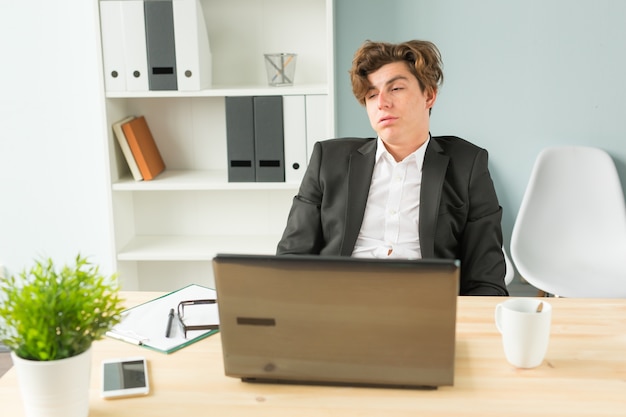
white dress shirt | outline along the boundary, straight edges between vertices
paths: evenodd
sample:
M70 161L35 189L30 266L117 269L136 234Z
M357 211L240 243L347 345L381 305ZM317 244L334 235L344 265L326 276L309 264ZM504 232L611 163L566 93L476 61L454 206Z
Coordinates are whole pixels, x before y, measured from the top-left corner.
M417 259L421 258L421 251L419 239L419 216L422 169L425 152L429 139L418 149L400 162L396 162L392 155L388 152L381 139L378 140L375 163L362 225L352 255L353 257L370 258L390 258Z

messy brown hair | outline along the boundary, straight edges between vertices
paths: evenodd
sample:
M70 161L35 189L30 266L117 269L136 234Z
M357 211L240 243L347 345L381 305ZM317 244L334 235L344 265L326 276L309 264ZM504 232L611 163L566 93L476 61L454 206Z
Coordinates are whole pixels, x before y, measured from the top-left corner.
M356 99L364 106L366 95L371 86L367 77L371 73L390 63L405 61L410 71L416 78L422 91L436 92L443 81L442 61L439 50L432 42L419 40L412 40L396 44L381 42L374 42L367 40L355 53L350 71L353 93Z

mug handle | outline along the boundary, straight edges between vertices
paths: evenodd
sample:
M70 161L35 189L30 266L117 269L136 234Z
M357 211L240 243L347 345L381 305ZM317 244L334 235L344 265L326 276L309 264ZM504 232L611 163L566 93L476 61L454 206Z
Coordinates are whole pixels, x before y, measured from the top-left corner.
M501 320L503 307L501 303L496 305L495 314L495 323L497 328L500 333L503 333L503 330L501 326Z

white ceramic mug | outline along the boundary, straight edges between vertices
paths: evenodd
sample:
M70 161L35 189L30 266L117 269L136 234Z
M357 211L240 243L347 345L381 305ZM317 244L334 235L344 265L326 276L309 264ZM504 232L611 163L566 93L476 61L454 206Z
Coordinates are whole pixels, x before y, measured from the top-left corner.
M543 300L532 298L513 298L498 304L495 310L495 321L497 329L502 335L502 339L505 355L509 363L519 368L532 368L541 364L547 351L550 334L552 308L550 304ZM537 312L540 303L542 303L541 311Z

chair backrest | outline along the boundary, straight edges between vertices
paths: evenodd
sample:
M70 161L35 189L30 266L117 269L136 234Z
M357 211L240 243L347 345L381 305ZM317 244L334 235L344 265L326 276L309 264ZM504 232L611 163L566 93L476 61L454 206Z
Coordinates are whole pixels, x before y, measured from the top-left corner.
M595 297L626 296L626 264L623 260L626 255L626 209L622 187L614 163L609 154L598 148L579 146L548 147L540 153L536 161L514 225L511 241L511 255L521 276L538 288L553 294L565 296L584 296Z

